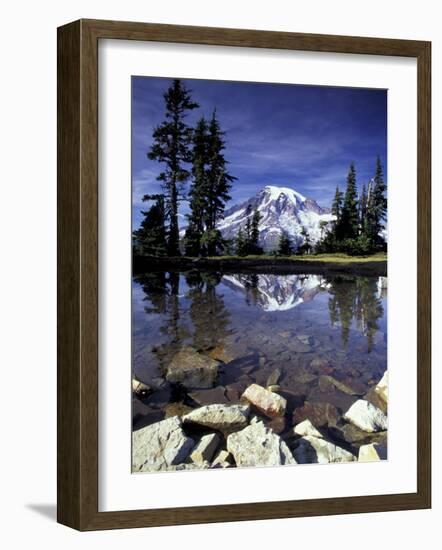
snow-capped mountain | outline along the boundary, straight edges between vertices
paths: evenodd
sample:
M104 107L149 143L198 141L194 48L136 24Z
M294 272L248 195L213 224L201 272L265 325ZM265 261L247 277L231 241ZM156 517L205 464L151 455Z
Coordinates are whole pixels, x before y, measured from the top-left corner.
M313 275L293 275L283 276L261 274L257 275L253 287L249 275L224 275L222 279L223 284L224 284L233 290L241 292L246 296L250 294L254 294L254 302L265 311L286 311L291 309L311 300L322 290L326 289L328 285L321 276ZM255 294L252 290L256 290Z
M272 186L267 186L243 203L232 207L226 211L224 219L217 225L225 239L235 239L240 227L244 228L247 220L248 208L250 217L257 208L261 215L261 219L259 224L260 244L266 251L274 250L278 245L281 234L286 233L295 247L302 245L304 241L301 231L304 227L312 244L318 241L321 236L320 222L324 221L329 223L335 219L328 209L321 208L314 200L305 197L291 188Z

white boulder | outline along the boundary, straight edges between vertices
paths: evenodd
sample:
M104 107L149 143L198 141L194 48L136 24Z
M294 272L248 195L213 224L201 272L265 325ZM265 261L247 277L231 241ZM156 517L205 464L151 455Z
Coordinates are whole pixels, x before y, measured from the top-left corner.
M297 463L284 441L270 429L266 428L263 422L257 422L250 425L244 429L228 436L227 441L227 449L233 456L238 467L269 466L276 466Z
M132 472L138 472L167 470L170 466L180 464L186 460L194 446L195 442L183 432L180 417L174 416L133 432L132 441Z
M184 416L182 420L186 423L193 423L224 432L231 432L240 430L246 426L248 422L249 412L249 406L245 405L231 404L233 405L214 404L204 406L194 410Z
M387 450L386 446L376 443L362 445L359 449L358 461L363 462L367 462L378 461L387 459Z
M386 430L388 427L388 423L387 416L377 407L365 400L360 399L353 403L344 416L345 419L364 431L369 432L376 432Z
M321 433L314 426L309 419L306 419L295 426L294 431L295 434L303 436L311 436L319 438L323 437Z
M384 375L375 387L374 390L379 397L386 403L388 403L388 371L385 371Z
M355 461L357 460L353 454L321 438L308 435L299 440L296 447L293 452L296 461L301 464L314 463L331 463Z
M271 418L278 416L284 416L287 404L286 399L276 393L272 392L257 384L251 384L245 391L242 396L242 399L247 401L253 405L254 407L267 416Z

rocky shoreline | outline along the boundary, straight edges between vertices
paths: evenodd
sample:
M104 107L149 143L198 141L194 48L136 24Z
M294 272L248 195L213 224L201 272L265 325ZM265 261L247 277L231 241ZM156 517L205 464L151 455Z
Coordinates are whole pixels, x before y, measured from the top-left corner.
M133 431L132 468L133 473L201 469L266 466L384 460L387 456L387 428L388 375L386 371L380 380L367 391L362 392L360 387L343 382L328 374L321 374L320 358L314 365L318 375L309 375L319 391L342 394L346 407L338 407L326 401L299 399L299 395L284 386L284 376L280 369L275 369L268 377L265 385L254 383L247 384L242 393L228 393L226 389L216 386L221 362L187 347L179 351L169 363L163 381L187 393L198 406L190 407L182 401L169 403L165 408L165 418L153 422L150 416L148 425ZM143 399L155 393L149 385L134 379L132 383L135 415L143 416Z

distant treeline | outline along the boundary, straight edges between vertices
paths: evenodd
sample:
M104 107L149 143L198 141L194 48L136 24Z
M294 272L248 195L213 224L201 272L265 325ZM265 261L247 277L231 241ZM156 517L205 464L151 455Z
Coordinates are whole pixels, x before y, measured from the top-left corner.
M180 256L183 251L186 256L246 255L262 255L263 251L259 244L259 223L262 216L249 206L244 227L240 227L236 239L224 240L216 224L223 218L226 204L231 198L229 194L232 184L236 178L228 172L228 162L225 157L225 134L222 130L215 109L209 121L200 116L195 128L186 123L187 114L199 107L181 81L176 79L164 94L165 110L165 120L153 130L153 143L147 153L149 159L158 161L163 167L156 180L161 181L162 193L144 195L143 201L153 203L148 210L142 212L143 218L139 228L133 232L133 249L135 255ZM350 254L369 254L386 248L386 244L381 235L387 210L386 187L383 178L381 162L378 157L374 177L358 198L354 163L350 165L345 194L337 188L332 206L332 212L337 220L332 222L321 222L321 239L314 247L304 226L301 231L303 244L295 248L288 234L282 234L277 248L272 254L287 256L294 254L333 252L346 252ZM190 202L185 235L181 242L178 215L179 203L184 200Z
M382 233L385 228L384 223L387 211L386 185L383 178L383 172L380 158L377 157L374 177L370 181L367 187L364 183L360 196L358 198L356 179L355 163L351 163L348 174L345 195L337 186L332 205L332 214L336 217L336 221L332 222L320 241L316 244L315 251L319 253L328 252L344 252L356 255L362 255L386 250L386 243Z

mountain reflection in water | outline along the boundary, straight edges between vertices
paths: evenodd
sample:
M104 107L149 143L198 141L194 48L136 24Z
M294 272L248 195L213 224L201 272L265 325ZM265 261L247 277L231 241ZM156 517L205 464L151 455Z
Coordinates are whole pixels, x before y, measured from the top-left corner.
M371 381L382 375L386 368L387 352L387 278L380 277L301 275L238 274L193 271L184 273L154 272L138 275L133 279L133 373L147 382L161 377L174 354L185 345L227 361L232 357L257 353L261 358L251 379L262 382L266 368L283 368L297 371L308 369L312 359L319 357L333 364L334 373L357 379L368 387Z

